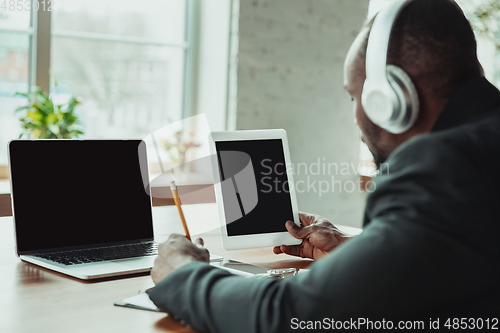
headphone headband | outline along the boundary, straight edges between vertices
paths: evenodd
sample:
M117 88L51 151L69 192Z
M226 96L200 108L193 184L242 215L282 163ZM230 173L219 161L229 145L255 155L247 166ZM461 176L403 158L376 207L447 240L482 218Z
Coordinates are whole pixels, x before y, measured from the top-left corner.
M392 29L400 13L412 0L393 0L389 5L380 11L375 19L371 30L367 47L366 58L366 75L367 79L377 82L387 81L387 74L386 69L389 44Z
M393 0L387 7L380 11L373 23L368 41L366 55L366 79L363 87L362 104L368 118L375 124L392 133L398 134L407 131L416 121L419 109L419 101L417 91L410 78L402 69L396 66L387 64L387 57L391 33L395 23L401 12L412 0Z

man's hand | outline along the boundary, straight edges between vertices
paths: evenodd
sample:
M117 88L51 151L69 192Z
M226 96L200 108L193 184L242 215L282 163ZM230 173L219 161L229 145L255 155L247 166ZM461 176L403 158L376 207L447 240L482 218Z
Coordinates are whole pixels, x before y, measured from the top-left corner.
M151 276L155 285L173 272L183 266L193 261L198 261L209 262L209 253L207 249L203 248L204 242L202 238L196 239L194 243L190 241L184 236L177 234L172 234L167 241L159 245L158 250L158 256L154 262L154 266L151 272Z
M273 251L276 255L282 253L316 260L326 255L335 248L352 237L343 233L328 220L320 216L301 212L299 215L302 227L298 227L293 221L287 221L285 225L290 234L297 239L303 239L302 244L289 246L283 245L274 247Z

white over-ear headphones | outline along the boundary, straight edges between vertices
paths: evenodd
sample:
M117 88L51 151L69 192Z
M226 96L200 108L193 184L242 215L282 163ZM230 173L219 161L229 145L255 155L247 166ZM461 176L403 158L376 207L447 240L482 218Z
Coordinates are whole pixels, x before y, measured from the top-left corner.
M380 11L374 21L368 41L366 57L366 78L363 89L362 98L362 104L367 116L373 123L394 134L399 134L407 131L416 121L419 110L419 100L417 91L409 76L399 67L392 65L387 65L387 57L390 37L393 26L403 8L413 0L393 0L387 7Z

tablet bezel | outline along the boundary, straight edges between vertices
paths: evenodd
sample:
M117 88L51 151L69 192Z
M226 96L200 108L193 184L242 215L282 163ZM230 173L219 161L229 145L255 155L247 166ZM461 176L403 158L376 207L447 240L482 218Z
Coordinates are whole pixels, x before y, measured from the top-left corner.
M215 142L253 140L260 140L277 139L281 140L283 149L285 166L290 165L291 162L286 131L282 129L275 129L271 130L256 130L213 132L210 135L210 148L212 156L212 164L215 194L221 228L221 234L223 247L227 250L262 247L267 247L283 245L296 245L301 244L302 240L294 238L286 231L275 233L262 233L249 235L235 236L228 236L226 225L226 220L220 178L220 173ZM300 226L300 222L297 205L295 190L294 186L292 185L289 192L295 225ZM286 172L289 184L294 184L293 171L286 167Z

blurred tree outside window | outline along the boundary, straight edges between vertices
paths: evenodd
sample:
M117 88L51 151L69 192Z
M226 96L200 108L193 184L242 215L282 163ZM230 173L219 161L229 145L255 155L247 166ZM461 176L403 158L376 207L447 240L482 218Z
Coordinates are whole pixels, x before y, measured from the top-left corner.
M182 118L183 112L185 69L185 56L190 46L186 38L187 13L185 0L144 0L139 2L131 0L57 0L51 13L51 35L50 68L45 69L51 74L50 95L56 104L65 103L74 95L83 103L75 109L85 128L85 138L143 138L162 126ZM30 46L33 33L29 11L0 11L0 165L7 165L7 144L9 140L17 138L21 131L19 116L14 113L15 108L26 101L12 95L16 92L27 92L30 85L30 59L37 54L31 54Z
M51 74L53 79L51 91L56 99L66 100L72 95L78 96L82 101L79 109L86 132L86 138L143 138L164 124L181 119L182 113L184 70L184 55L188 46L185 40L186 4L184 0L146 0L141 2L125 0L59 0L52 17Z
M458 0L459 5L462 7L474 30L478 41L478 53L479 59L483 66L487 78L500 89L500 1L496 0Z

